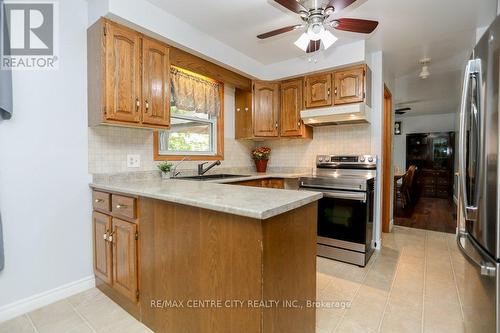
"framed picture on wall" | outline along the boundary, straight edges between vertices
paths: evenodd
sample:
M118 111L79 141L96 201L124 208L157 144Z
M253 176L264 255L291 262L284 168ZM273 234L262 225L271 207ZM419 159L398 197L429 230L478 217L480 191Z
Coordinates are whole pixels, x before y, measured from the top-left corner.
M402 122L400 121L396 121L394 127L394 134L397 135L401 135L402 131Z

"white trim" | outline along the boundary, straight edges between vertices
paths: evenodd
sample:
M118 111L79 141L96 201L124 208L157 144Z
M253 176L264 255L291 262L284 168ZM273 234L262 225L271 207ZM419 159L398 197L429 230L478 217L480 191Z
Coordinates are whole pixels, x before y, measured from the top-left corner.
M453 195L453 199L454 203L458 206L458 199L456 195L454 193Z
M381 248L381 244L382 240L380 239L378 240L372 240L372 247L377 250L380 250ZM375 245L376 243L376 247Z
M37 309L76 294L95 287L95 278L93 275L58 287L17 301L0 307L0 323Z

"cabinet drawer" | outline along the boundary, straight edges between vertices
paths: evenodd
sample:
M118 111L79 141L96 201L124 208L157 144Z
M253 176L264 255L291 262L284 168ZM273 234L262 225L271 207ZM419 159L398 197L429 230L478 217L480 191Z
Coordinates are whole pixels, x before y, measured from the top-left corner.
M110 202L111 202L109 193L106 193L97 191L93 191L92 195L93 209L101 211L110 213L108 212L112 211L110 209Z
M125 217L130 219L134 219L137 217L136 210L136 199L134 198L113 194L112 197L112 210L113 214Z

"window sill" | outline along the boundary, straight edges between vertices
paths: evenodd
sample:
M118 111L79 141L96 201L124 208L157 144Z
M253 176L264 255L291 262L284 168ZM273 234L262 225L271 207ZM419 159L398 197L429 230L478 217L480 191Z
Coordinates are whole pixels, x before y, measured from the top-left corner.
M223 154L213 155L159 155L155 153L154 160L155 161L178 161L183 160L185 157L187 161L203 161L220 160L224 160L224 158Z

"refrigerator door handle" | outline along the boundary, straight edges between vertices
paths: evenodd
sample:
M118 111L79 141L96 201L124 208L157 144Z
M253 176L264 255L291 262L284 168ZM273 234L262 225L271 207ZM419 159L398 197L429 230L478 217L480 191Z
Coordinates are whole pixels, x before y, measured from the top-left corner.
M484 276L495 277L496 275L496 267L490 263L485 261L476 259L471 256L465 249L461 241L462 239L467 240L469 235L465 232L459 232L457 236L457 244L459 249L467 260L468 260L480 269L480 274ZM476 247L475 247L478 252L483 256L482 250Z
M465 70L461 107L459 147L460 147L460 155L459 166L461 182L460 183L462 195L461 196L466 220L472 221L476 221L480 194L480 186L482 169L481 165L482 148L481 123L480 115L481 99L480 95L482 78L481 61L480 59L469 60ZM469 108L468 107L468 95L471 78L476 80L476 86L475 96L477 107L475 105L470 108L470 111L474 117L474 124L476 129L475 133L476 141L478 145L476 148L479 153L478 160L479 165L476 166L475 189L475 196L473 204L470 200L467 189L467 157L468 153L466 145L466 128Z

